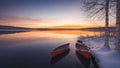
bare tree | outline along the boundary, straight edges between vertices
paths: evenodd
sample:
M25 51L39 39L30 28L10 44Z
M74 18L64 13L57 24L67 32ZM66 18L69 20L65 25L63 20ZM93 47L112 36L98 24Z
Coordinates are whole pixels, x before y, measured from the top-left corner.
M116 8L116 44L115 49L119 50L118 49L120 50L120 0L117 0L116 3L117 3Z
M109 35L108 37L109 31L109 27L108 29L109 23L109 17L110 13L109 15L109 9L113 8L115 10L113 11L112 9L112 12L115 12L111 14L116 14L116 19L115 17L116 21L116 43L115 48L116 50L120 50L120 0L84 0L84 2L87 7L86 7L88 12L88 10L92 12L89 13L93 15L92 16L97 14L101 12L103 12L104 8L105 10L105 18L106 16L105 21L106 25L105 23L106 28L105 31L106 29L105 34L105 38L106 36L105 41L105 46L109 47L109 41L108 43L109 39Z
M87 10L91 11L93 11L89 13L94 15L92 15L92 16L97 14L101 12L106 15L104 15L105 19L105 28L106 26L105 31L105 42L104 46L109 47L107 48L111 48L109 46L109 2L111 1L107 0L85 0L84 2L87 7L86 6Z
M104 45L109 48L109 0L106 0L105 11L105 28L106 26L105 31L105 44Z

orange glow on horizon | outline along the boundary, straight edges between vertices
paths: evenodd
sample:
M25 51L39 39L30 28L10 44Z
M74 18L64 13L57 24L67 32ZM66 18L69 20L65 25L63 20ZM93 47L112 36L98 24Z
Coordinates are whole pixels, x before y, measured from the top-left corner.
M88 28L97 27L99 26L91 26L85 25L87 26L79 25L65 25L61 26L53 26L50 28Z
M105 26L104 21L96 20L98 21L86 20L72 19L66 19L52 18L48 19L48 18L41 19L43 18L39 19L26 18L22 17L0 17L4 19L0 19L0 25L14 26L19 27L35 28L87 28L100 27L104 27ZM116 24L113 24L114 21L111 21L112 23L110 23L110 26L114 26Z
M2 25L5 26L12 26L19 27L32 28L57 28L55 29L60 28L64 28L62 29L66 28L64 29L68 28L69 30L69 28L73 29L82 28L92 28L103 27L105 26L95 26L94 25L92 26L93 25L89 26L85 25L87 26L79 25L68 25L56 26L43 26L30 24L11 24L7 25ZM114 27L114 25L113 25L109 27Z

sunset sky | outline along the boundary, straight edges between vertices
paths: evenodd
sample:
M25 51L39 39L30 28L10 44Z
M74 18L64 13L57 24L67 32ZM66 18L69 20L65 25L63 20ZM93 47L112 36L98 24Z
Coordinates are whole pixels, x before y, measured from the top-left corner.
M82 4L81 0L0 0L0 25L18 26L22 27L37 28L51 27L56 26L63 26L64 28L67 27L78 27L82 28L85 27L89 27L104 26L104 20L96 20L90 19L87 15L85 11L83 11L84 9L82 5ZM112 23L111 25L113 25L113 20Z

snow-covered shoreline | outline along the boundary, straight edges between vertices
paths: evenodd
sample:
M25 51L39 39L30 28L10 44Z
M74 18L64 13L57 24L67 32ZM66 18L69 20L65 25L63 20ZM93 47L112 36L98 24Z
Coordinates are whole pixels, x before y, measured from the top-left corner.
M100 68L120 68L120 51L118 50L114 50L115 46L115 40L114 36L110 36L109 39L109 44L111 49L106 49L108 48L104 46L104 36L93 36L91 37L80 37L80 41L81 39L86 45L87 46L91 49L91 53L94 55L97 60L97 62Z

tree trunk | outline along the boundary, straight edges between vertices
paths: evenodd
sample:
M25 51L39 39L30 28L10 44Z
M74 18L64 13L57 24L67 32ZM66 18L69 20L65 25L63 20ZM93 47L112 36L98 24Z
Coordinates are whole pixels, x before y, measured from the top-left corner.
M117 9L116 16L116 44L115 49L120 50L120 0L117 0L117 4L116 11Z
M106 16L105 21L105 44L104 45L109 48L109 0L106 0L105 13L105 18Z

